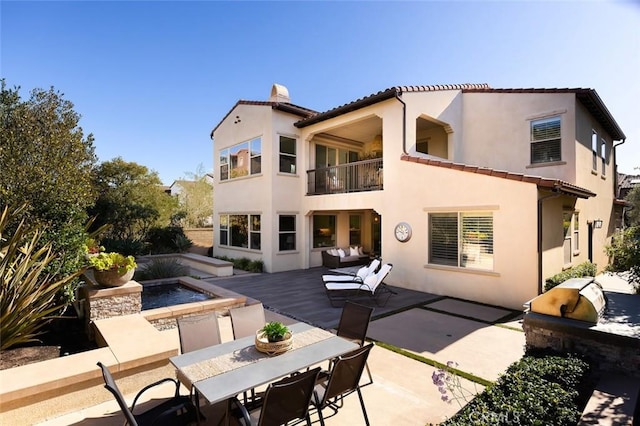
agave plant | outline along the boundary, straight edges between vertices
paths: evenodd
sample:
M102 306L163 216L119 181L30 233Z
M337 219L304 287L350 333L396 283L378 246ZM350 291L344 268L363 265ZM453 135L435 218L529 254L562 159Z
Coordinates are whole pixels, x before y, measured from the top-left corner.
M58 255L52 251L51 243L39 247L39 242L42 232L38 230L31 231L27 229L24 221L19 223L13 235L5 236L5 231L11 215L21 210L5 207L0 214L0 351L19 344L36 341L42 329L62 307L56 304L56 294L70 282L79 276L83 270L61 278L46 273L45 269Z

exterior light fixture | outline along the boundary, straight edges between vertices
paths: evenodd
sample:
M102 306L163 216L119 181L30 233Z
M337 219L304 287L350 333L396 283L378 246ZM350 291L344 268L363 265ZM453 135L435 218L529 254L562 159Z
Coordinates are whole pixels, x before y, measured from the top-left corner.
M601 219L597 219L593 221L593 225L594 229L601 229L603 225L603 220Z

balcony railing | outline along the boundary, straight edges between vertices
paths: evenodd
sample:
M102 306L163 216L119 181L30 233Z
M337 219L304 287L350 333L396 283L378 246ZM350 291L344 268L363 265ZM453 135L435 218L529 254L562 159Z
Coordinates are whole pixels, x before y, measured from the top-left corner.
M383 190L383 163L381 158L374 159L355 162L312 170L307 171L308 185L307 195L313 195L356 192L376 190Z

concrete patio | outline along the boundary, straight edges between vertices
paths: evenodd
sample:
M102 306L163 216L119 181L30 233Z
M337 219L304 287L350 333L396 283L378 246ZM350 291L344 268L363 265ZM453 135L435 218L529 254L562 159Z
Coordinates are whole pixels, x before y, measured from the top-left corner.
M455 361L459 369L485 380L494 381L512 363L523 355L525 338L521 328L521 314L509 310L445 297L422 293L393 296L386 308L376 308L367 337L386 344L375 346L368 361L375 383L361 388L371 423L375 425L399 424L404 425L416 425L437 424L456 413L460 406L455 403L449 404L441 401L438 389L432 384L431 375L436 369L428 363ZM268 310L268 320L281 320L286 323L304 319L305 312L314 317L313 323L329 324L328 328L336 327L341 309L330 307L318 281L319 275L327 271L320 270L298 271L294 274L264 274L212 280L215 284L263 301ZM44 425L120 425L124 420L114 399L91 407L38 423ZM337 415L327 419L327 425L364 424L357 396L351 395ZM222 317L221 324L223 341L232 339L229 317ZM147 396L150 404L156 399L170 396L171 388L157 390ZM481 392L482 386L463 379L460 385L469 390ZM307 304L299 306L291 302L302 293L306 293ZM178 343L177 329L162 332ZM620 280L610 277L606 281L615 286L624 287ZM311 420L318 424L318 417L314 414ZM285 285L289 297L283 298ZM173 371L168 367L167 375L174 375ZM126 395L130 403L134 393ZM148 383L140 383L139 389Z

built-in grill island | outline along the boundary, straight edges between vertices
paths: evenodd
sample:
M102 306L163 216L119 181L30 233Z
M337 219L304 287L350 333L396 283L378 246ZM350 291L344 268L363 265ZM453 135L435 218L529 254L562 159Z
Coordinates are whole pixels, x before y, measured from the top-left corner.
M540 348L550 348L558 351L582 354L598 365L599 369L640 377L640 296L604 291L593 277L570 279L540 295L526 303L523 327L525 332L527 349Z

